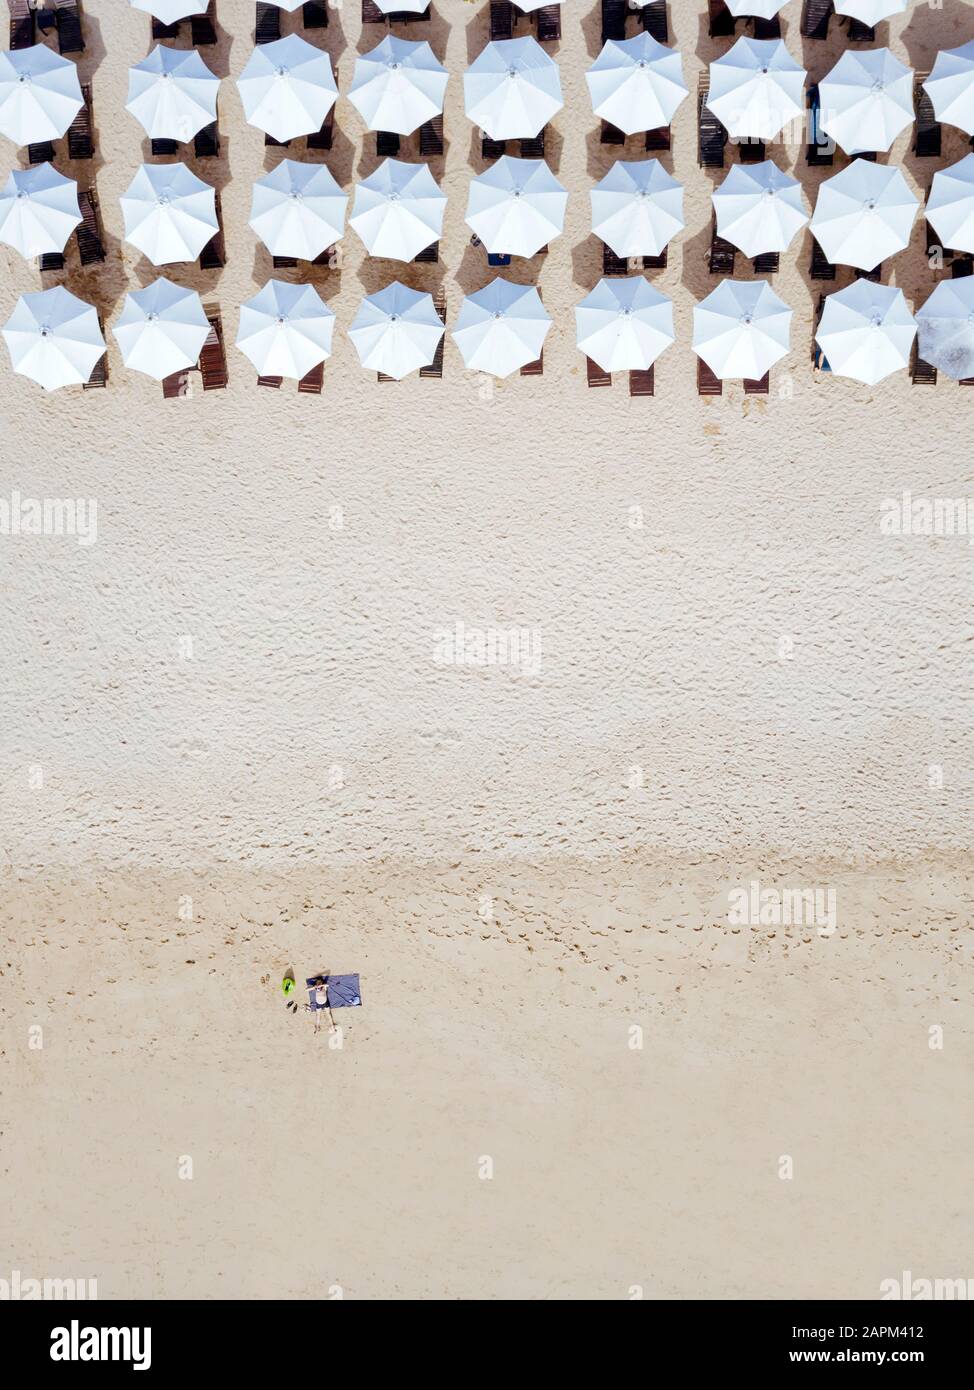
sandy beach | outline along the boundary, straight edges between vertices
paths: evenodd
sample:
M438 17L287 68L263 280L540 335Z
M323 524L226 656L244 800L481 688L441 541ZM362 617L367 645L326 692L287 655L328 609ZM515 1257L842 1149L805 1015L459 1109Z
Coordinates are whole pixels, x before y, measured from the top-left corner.
M62 283L99 308L109 331L109 389L46 394L2 362L0 496L94 498L98 538L0 535L4 659L0 672L0 1164L8 1196L0 1229L0 1273L97 1278L99 1297L450 1299L875 1298L888 1277L974 1277L970 1262L974 723L970 709L970 537L881 534L886 498L974 496L969 440L974 392L947 380L915 388L904 371L871 388L811 371L812 320L822 286L810 279L807 229L782 257L774 288L794 307L791 354L774 369L768 398L697 397L691 307L708 292L711 173L696 164L696 77L728 44L708 37L704 3L670 0L670 27L690 85L663 162L685 185L686 228L651 281L674 299L678 342L657 362L654 399L588 388L571 311L601 275L587 192L620 152L601 145L583 74L599 50L599 7L566 1L558 60L566 103L549 130L549 161L570 193L565 233L508 277L540 286L553 321L540 377L496 381L467 371L448 337L442 379L381 383L360 368L346 331L364 294L394 279L446 294L451 323L465 294L492 277L463 220L468 178L485 167L463 107L461 72L488 39L485 5L435 0L433 22L396 32L428 39L449 70L445 156L431 164L449 197L438 265L370 261L349 230L338 270L303 265L280 276L315 283L339 317L321 397L258 389L252 365L233 347L238 306L271 276L271 258L247 226L252 182L283 155L246 124L234 82L253 47L253 4L218 0L221 157L191 164L220 189L228 258L221 272L171 265L166 273L219 305L228 337L229 389L164 402L157 382L124 368L110 329L126 293L157 274L123 238L118 199L149 147L124 106L128 68L150 50L149 17L107 0L86 0L81 77L93 85L106 263L82 270L73 251ZM340 91L330 168L346 191L380 161L347 93L355 57L382 37L347 3L307 38L331 53ZM949 0L939 10L915 5L876 34L917 71L974 34L971 7ZM281 976L360 972L363 1007L341 1011L341 1046L283 1007ZM442 641L457 626L530 632L537 660L519 667L443 662ZM731 921L731 893L750 886L821 893L831 921ZM927 264L922 221L883 274L916 308L948 271ZM922 198L934 172L967 152L962 132L945 126L942 158L917 159L905 131L888 155ZM783 6L783 38L817 81L846 46L835 22L827 43L801 40L797 0ZM35 265L0 247L0 316L41 280ZM827 169L808 169L800 144L768 150L801 180L810 206ZM87 187L92 169L56 161Z

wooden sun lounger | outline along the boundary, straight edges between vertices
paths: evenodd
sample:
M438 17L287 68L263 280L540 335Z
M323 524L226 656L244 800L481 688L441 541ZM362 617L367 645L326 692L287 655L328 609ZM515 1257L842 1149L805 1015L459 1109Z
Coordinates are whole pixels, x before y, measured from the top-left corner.
M586 355L587 384L590 388L597 387L611 386L612 382L611 374L605 371L592 359Z
M29 8L27 0L8 0L10 12L10 29L9 46L12 51L19 50L33 46L35 41L35 12Z
M864 23L854 18L848 17L848 36L850 42L875 43L875 28Z
M170 138L152 138L150 141L150 148L152 156L160 156L176 154L179 147L179 142Z
M951 270L951 277L957 279L974 273L974 259L966 256L956 256L952 263Z
M698 356L697 363L697 385L698 395L705 396L722 396L722 381L712 371L702 358Z
M600 143L606 145L624 145L626 137L624 132L614 125L602 119L600 133Z
M328 27L329 22L328 9L326 0L306 0L302 8L303 27L307 29L316 29Z
M419 145L421 155L428 157L435 157L444 155L443 115L439 114L420 126Z
M911 360L910 372L912 384L936 384L938 377L937 368L919 357L916 341L914 341Z
M65 255L61 252L48 252L40 255L39 260L39 269L41 273L54 272L63 270L65 265Z
M875 283L881 283L883 267L881 263L868 271L861 268L854 268L854 275L856 279L865 279Z
M386 17L374 0L362 0L361 11L361 19L363 24L386 24Z
M708 262L710 275L732 276L734 272L736 249L733 244L718 234L714 224Z
M772 40L781 38L781 25L779 16L775 16L770 19L763 18L755 16L753 20L753 37L757 40Z
M811 166L829 166L833 164L835 144L820 128L820 98L817 84L811 84L807 90L806 101L808 112L808 121L809 141L806 147L806 162Z
M282 386L283 377L279 376L266 376L258 375L256 383L260 386L274 389L278 389Z
M199 368L202 378L203 390L224 389L228 383L227 365L223 341L222 326L219 312L213 309L205 309L210 325L210 332L202 348L199 360Z
M331 150L333 142L334 118L334 107L331 107L319 131L308 135L306 140L307 150Z
M103 388L107 386L108 378L108 366L107 347L96 363L87 382L83 384L83 390ZM104 323L102 318L99 314L98 319L100 329L104 338Z
M481 149L482 157L486 160L493 160L502 157L506 152L506 141L501 141L493 140L484 133L481 142Z
M780 269L780 252L768 252L760 254L752 259L752 266L755 274L774 274Z
M72 54L84 51L84 41L81 16L76 0L54 0L57 28L59 52L63 54Z
M81 89L83 104L67 132L68 155L70 159L88 159L93 157L95 152L94 147L90 84L82 84Z
M647 152L660 151L669 151L671 147L671 126L666 126L645 131L644 145Z
M728 37L734 35L736 22L723 0L708 0L709 20L709 37Z
M620 41L626 38L626 21L628 13L627 0L602 0L601 7L601 40L603 45L608 41Z
M722 168L724 164L724 149L727 139L727 132L722 124L705 104L709 93L709 79L701 77L698 87L698 162L704 168Z
M209 0L205 14L191 16L192 46L196 47L213 45L217 43L216 22L216 9L215 0Z
M741 164L758 163L763 162L766 157L765 143L755 140L743 139L737 142L739 157Z
M921 84L928 74L917 74L914 86L914 104L916 123L913 150L918 157L941 157L942 129L935 116L932 100Z
M537 38L540 43L555 42L561 40L561 4L550 4L539 7L535 14L537 33Z
M401 137L397 132L376 131L376 154L380 157L397 157L401 147Z
M826 40L830 19L834 11L833 0L804 0L800 24L801 37L819 40Z
M628 274L628 258L618 256L607 244L603 242L602 261L602 270L603 276L620 276Z
M629 371L629 395L633 397L654 396L654 365L646 369L633 369Z
M489 15L489 36L491 41L511 39L513 35L514 25L514 15L513 6L509 0L490 0Z
M291 143L290 139L284 140L279 140L265 132L264 139L265 147L288 147Z
M446 332L444 332L438 343L432 364L419 368L419 377L437 379L443 377L443 362ZM434 294L433 299L435 309L445 327L446 321L446 302L444 292L440 290Z
M83 219L75 231L81 264L84 266L105 261L105 253L98 211L98 200L94 188L78 191L79 210Z
M836 280L836 268L834 264L827 261L825 254L818 242L813 239L810 275L813 280L828 281Z
M327 247L311 261L311 265L324 266L331 269L337 269L337 262L338 248L336 243L331 246Z
M297 268L298 262L296 257L272 255L272 265L274 269Z
M153 40L160 40L164 39L175 38L179 36L182 21L178 21L172 24L165 24L153 16L151 20L151 35Z
M53 161L55 157L55 148L53 142L46 141L30 144L27 147L29 164L33 165Z
M657 255L644 255L642 258L642 264L644 269L663 269L667 267L668 252L665 246L661 253Z
M261 0L256 0L255 33L255 44L260 45L278 40L281 36L280 10L277 5L266 3Z
M218 230L202 249L199 258L199 265L201 269L215 269L222 268L226 262L220 195L218 191L215 195L215 211L218 224Z
M437 240L421 250L413 259L413 263L438 263L439 257L439 243Z
M761 379L743 379L744 395L769 395L770 369Z
M162 390L164 399L173 399L186 396L188 392L189 369L176 372L162 379Z
M303 377L299 379L298 386L299 393L314 394L320 394L322 390L324 362L318 364Z
M48 5L38 5L34 12L36 29L46 35L56 30L57 20L55 9Z
M215 121L200 129L194 137L194 151L197 158L208 158L218 156L220 145L217 121Z
M520 152L521 158L543 159L545 151L545 130L544 126L537 136L520 140Z
M666 0L652 0L652 3L643 4L640 10L640 22L644 31L648 32L658 42L665 45L669 42Z

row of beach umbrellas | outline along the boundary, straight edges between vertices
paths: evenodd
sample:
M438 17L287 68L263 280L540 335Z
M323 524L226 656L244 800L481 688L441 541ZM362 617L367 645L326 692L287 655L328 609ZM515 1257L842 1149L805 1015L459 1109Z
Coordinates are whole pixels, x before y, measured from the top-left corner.
M907 246L920 204L899 168L859 158L820 185L810 227L828 261L868 270ZM490 254L531 257L563 231L568 193L544 161L503 156L470 182L465 221ZM218 230L215 190L182 163L143 164L120 199L126 239L156 265L193 260ZM313 260L344 235L348 198L325 164L283 160L254 184L249 224L273 255ZM446 198L427 165L388 158L355 186L349 223L372 256L410 261L441 237ZM684 226L682 185L655 159L616 162L590 193L592 230L619 256L657 256ZM734 165L712 195L718 234L749 256L783 251L808 220L800 183L769 160L753 165ZM11 172L0 194L0 239L28 258L62 250L80 219L77 184L46 163ZM974 153L934 174L925 214L944 247L974 253Z
M913 72L886 48L846 51L819 85L821 129L849 154L886 150L914 117ZM534 138L563 105L559 67L532 36L490 42L463 75L466 113L491 139ZM742 35L726 54L711 62L707 105L735 139L772 140L791 120L804 118L806 72L780 39L758 40ZM255 48L237 81L247 120L276 140L284 141L320 130L339 94L328 53L293 34ZM680 54L644 32L630 39L607 41L586 75L595 113L627 134L667 126L688 93ZM348 96L370 128L407 135L442 112L448 74L425 41L412 42L387 34L373 50L357 57ZM219 80L196 51L158 46L130 71L127 107L151 137L186 141L215 120ZM0 132L20 146L63 136L82 104L76 66L40 44L0 55ZM940 52L925 85L938 117L974 134L974 44Z
M832 371L872 385L907 364L918 329L920 356L956 379L974 374L974 275L940 283L914 318L900 290L862 279L827 297L815 338ZM694 308L692 348L719 379L760 379L789 352L792 311L765 280L726 280ZM50 390L87 381L106 347L95 309L60 286L22 295L2 331L15 370ZM641 277L602 280L575 308L577 347L606 371L645 370L675 341L672 302ZM335 316L314 287L272 280L241 307L236 343L260 374L301 378L332 354ZM552 321L535 288L498 279L466 296L451 332L467 368L502 378L540 357ZM113 330L125 364L158 380L195 365L211 327L197 293L161 278L143 289L129 292ZM431 296L396 282L364 298L348 331L362 366L398 379L432 362L446 329Z

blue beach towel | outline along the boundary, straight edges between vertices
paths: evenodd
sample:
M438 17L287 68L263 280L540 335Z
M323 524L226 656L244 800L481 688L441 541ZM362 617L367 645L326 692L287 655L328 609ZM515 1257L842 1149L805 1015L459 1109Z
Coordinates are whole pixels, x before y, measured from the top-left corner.
M360 1006L362 1002L360 996L359 975L356 973L344 975L328 975L324 976L328 994L328 1005L333 1009L344 1007ZM316 977L306 978L310 1005L313 1010L322 1007L315 1002Z

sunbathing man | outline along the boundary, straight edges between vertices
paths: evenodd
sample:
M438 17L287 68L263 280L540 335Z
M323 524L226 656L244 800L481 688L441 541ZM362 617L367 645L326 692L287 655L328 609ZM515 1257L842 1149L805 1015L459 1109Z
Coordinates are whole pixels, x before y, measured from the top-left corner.
M329 1005L327 985L325 978L319 975L314 982L314 1032L318 1033L320 1026L320 1013L327 1009L329 1014L330 1028L334 1030L334 1022Z

